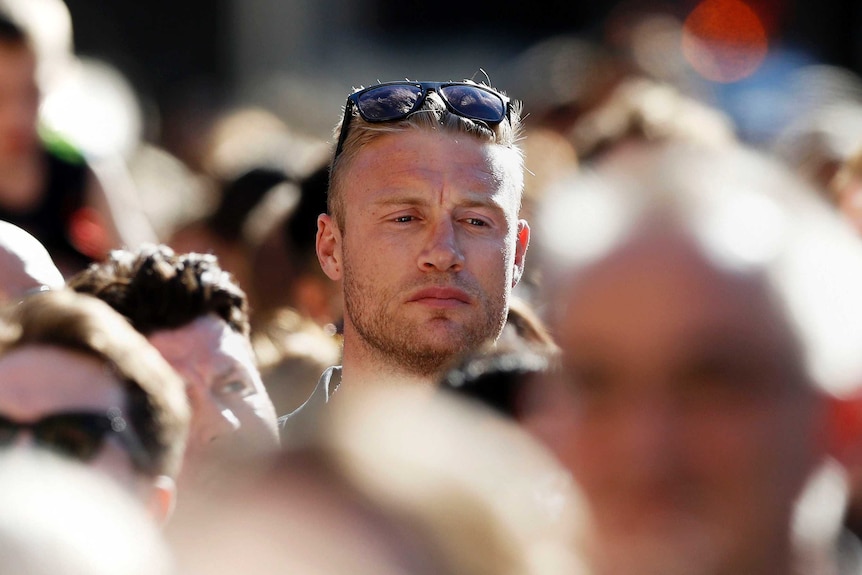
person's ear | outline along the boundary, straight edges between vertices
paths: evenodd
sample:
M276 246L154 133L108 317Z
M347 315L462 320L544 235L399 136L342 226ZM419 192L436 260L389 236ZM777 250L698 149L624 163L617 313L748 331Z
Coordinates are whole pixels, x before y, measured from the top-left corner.
M319 262L325 274L334 281L339 281L342 277L342 239L341 232L336 223L329 214L322 214L318 216L318 229L316 239L316 250Z
M512 287L518 284L523 274L526 252L529 244L530 234L530 229L528 223L523 219L518 221L518 226L516 236L515 254L514 263L514 269Z
M152 482L148 499L146 503L150 514L159 525L165 525L173 513L175 507L177 494L176 483L171 477L163 475L159 475Z

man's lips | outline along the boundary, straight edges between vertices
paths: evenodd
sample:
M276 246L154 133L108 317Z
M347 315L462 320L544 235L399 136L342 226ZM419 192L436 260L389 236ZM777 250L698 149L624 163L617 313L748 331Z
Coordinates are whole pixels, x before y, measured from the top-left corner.
M408 303L418 303L434 307L453 307L471 303L471 298L467 293L460 289L448 287L435 287L433 288L426 288L412 294L408 299Z

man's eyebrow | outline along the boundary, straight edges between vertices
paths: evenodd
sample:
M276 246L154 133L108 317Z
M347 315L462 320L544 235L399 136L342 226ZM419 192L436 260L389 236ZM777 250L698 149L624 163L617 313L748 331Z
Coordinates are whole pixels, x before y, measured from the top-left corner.
M409 194L411 195L401 194L402 195L380 197L372 201L371 204L383 206L400 205L423 205L429 203L428 199L419 194Z
M372 201L371 204L378 206L416 206L427 205L431 203L430 199L421 194L404 194L400 195L380 198ZM493 196L478 195L465 198L457 203L458 207L475 208L482 208L503 209L502 203Z
M231 362L227 362L216 365L214 371L215 375L215 379L220 380L227 379L242 374L242 371L239 365L238 365L232 361Z
M469 197L458 204L462 207L473 208L479 208L486 207L484 208L502 209L503 207L501 202L496 200L494 196L480 196L478 197Z

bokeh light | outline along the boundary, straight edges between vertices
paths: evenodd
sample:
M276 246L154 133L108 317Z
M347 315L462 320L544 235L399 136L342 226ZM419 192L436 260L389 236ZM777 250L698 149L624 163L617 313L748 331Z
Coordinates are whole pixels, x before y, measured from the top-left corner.
M698 73L708 80L724 83L735 82L751 75L758 69L766 56L768 49L768 42L765 28L760 18L752 8L740 0L704 0L688 15L683 26L682 49L685 58Z

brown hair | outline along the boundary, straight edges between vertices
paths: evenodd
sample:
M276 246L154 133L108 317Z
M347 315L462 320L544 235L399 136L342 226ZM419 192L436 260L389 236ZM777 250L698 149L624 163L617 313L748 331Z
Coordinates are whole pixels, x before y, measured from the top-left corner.
M236 332L246 336L250 333L247 297L230 274L221 268L216 257L209 254L190 253L177 255L168 246L146 244L135 251L113 250L105 262L92 264L69 280L68 285L76 291L93 295L104 301L127 318L138 331L146 335L158 330L179 328L210 312L222 319Z
M103 302L89 296L82 295L63 289L32 295L18 305L5 310L5 328L0 335L0 354L28 345L49 345L85 354L104 362L114 371L124 389L127 403L123 408L147 455L147 462L134 461L139 470L148 475L163 475L176 476L181 465L189 423L189 412L183 382L157 351L118 314Z

